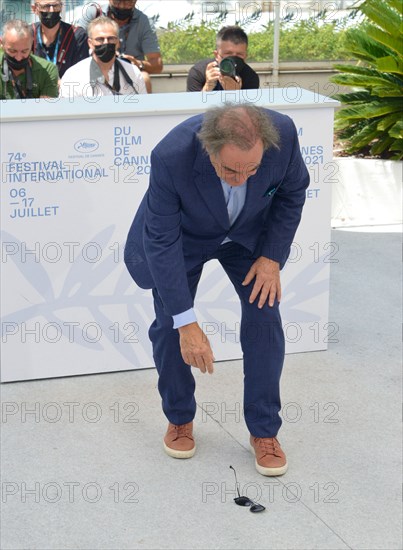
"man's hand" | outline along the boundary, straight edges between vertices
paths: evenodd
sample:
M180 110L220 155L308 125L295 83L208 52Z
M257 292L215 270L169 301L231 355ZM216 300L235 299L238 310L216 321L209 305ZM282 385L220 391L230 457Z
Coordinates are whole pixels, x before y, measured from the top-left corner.
M203 87L203 91L212 91L215 87L221 73L220 72L217 62L213 61L208 64L206 68L205 75L206 82Z
M133 64L138 67L140 62L133 56L128 54L120 54L120 58L121 57L127 60L132 64Z
M269 306L273 307L276 298L280 303L281 297L280 266L278 262L269 259L265 257L261 256L253 263L242 284L247 286L255 277L255 282L248 302L253 303L260 292L258 304L258 308L262 308L267 301Z
M242 87L242 81L240 77L239 76L235 76L235 78L234 78L230 76L220 76L219 80L221 85L225 91L232 90L240 90Z
M179 328L181 354L183 359L186 364L199 368L202 373L209 372L211 375L213 372L213 364L214 358L210 344L207 337L196 322L194 322Z

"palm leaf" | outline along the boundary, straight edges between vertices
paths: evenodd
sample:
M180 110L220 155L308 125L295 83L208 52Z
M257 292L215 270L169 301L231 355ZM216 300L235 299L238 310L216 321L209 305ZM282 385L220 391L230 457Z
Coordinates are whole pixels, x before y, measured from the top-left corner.
M400 118L389 130L389 135L392 137L399 139L403 138L403 122Z
M372 96L368 91L357 91L355 92L341 93L333 95L332 98L343 103L353 104L366 103L371 100Z
M339 74L336 78L332 79L332 83L333 82L347 86L366 88L370 90L372 95L377 95L373 93L373 89L377 87L379 90L388 89L387 85L388 85L387 79L380 78L376 77L368 77L364 75L345 74L345 75ZM402 91L401 90L401 86L393 84L389 81L389 89L394 93L390 94L401 98Z
M345 118L347 117L353 119L368 119L392 113L401 111L401 106L394 102L390 102L388 105L383 102L374 102L365 106L355 107L348 107L344 108L339 111L337 116L341 118Z
M374 86L372 90L372 95L378 95L379 97L388 98L401 98L403 90L402 86L388 87L380 85L378 86Z
M403 59L397 59L391 56L387 56L381 58L377 60L376 65L379 71L401 74L403 75Z
M15 264L21 274L26 280L29 285L43 298L44 302L54 301L55 297L52 281L42 263L38 261L39 252L35 252L36 245L28 247L25 242L21 242L14 236L3 230L1 233L2 246L6 247L2 250L7 250L7 245L11 245L14 250L21 251L19 254L13 253L9 255L9 259Z
M403 153L403 139L398 139L394 141L390 147L393 151L394 150L400 151L402 157Z
M374 68L361 66L357 65L335 65L335 68L339 70L343 73L350 73L365 76L369 78L374 78L388 81L389 82L399 83L402 81L393 75L389 75L382 72Z
M391 49L393 51L400 55L402 54L402 45L401 38L396 37L388 34L377 28L373 27L368 29L368 35L375 40Z
M390 3L391 7L395 9L396 11L401 12L402 6L401 0L389 0L389 5Z
M393 138L387 135L384 135L378 139L378 141L371 146L371 153L375 155L377 155L381 154L385 151L390 148L390 147L393 142Z
M379 121L378 122L378 129L382 131L386 131L387 130L395 124L395 123L401 119L401 114L399 113L393 113L384 117Z
M346 32L346 47L355 57L371 62L390 53L390 51L386 49L384 45L380 44L369 36L366 30L355 29Z
M376 2L368 1L360 6L360 11L365 14L368 18L382 29L384 33L387 33L397 37L400 33L401 18L400 15L401 7L397 10L392 7L394 6L388 6L388 0L376 0Z
M356 148L360 148L365 147L369 143L373 141L374 139L383 134L378 130L377 126L378 120L374 120L359 132L351 140L351 146Z

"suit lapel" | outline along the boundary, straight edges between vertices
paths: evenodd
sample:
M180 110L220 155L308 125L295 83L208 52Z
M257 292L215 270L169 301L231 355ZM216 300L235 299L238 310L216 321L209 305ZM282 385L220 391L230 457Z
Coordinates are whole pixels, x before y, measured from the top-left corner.
M207 154L202 151L200 147L194 165L194 183L206 205L219 224L226 230L230 228L228 214L221 182L212 165Z
M234 227L238 224L242 224L244 220L248 218L248 216L256 210L260 210L263 203L269 200L263 196L270 184L270 179L267 172L267 163L264 161L256 174L252 176L248 179L247 190L244 206L233 226Z

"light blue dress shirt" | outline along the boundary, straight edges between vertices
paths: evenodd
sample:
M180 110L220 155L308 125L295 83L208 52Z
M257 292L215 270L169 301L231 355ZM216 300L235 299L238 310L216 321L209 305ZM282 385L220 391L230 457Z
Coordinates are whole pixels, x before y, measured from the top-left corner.
M247 180L244 184L237 186L231 186L221 179L221 183L227 208L230 226L232 226L242 210L245 203L247 188ZM172 316L174 323L173 328L177 328L197 321L196 314L195 316L194 308L191 308L182 313ZM221 244L224 244L231 241L231 238L226 237Z

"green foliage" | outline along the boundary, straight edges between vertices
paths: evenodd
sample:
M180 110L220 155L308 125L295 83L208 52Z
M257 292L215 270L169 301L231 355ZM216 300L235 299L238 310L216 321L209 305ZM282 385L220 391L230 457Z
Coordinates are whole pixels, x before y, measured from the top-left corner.
M353 88L353 92L338 94L334 97L346 105L336 115L335 128L339 139L345 143L345 151L350 154L368 154L382 158L403 159L403 125L402 121L403 75L403 47L401 3L396 0L366 0L357 8L366 16L360 27L346 31L346 46L352 56L359 60L356 65L334 65L341 72L330 79L335 83Z
M350 17L337 21L327 21L325 11L317 16L300 20L294 23L287 18L281 22L280 31L280 61L344 60L351 59L345 48L346 27L350 24ZM215 48L215 37L218 30L226 24L226 12L217 15L215 19L195 25L193 12L180 20L170 22L167 27L158 29L158 36L165 64L192 63L210 56ZM272 22L256 30L256 22L259 18L259 12L255 12L246 20L236 22L246 29L249 25L253 30L247 31L249 40L248 57L249 62L270 62L273 56L274 26Z
M337 28L336 22L322 23L315 18L302 20L290 28L280 28L280 61L308 61L331 60L340 60L349 59L345 52L345 36L346 30Z
M208 57L212 57L212 53L215 48L215 38L217 30L206 24L199 25L201 26L190 25L184 29L180 29L173 27L168 27L164 32L159 34L159 40L161 51L163 55L164 63L168 64L191 63Z

